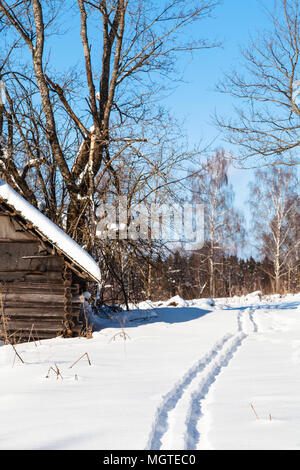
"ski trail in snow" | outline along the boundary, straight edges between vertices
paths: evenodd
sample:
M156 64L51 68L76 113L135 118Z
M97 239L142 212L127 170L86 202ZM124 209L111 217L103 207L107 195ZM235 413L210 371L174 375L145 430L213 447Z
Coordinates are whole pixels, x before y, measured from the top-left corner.
M254 321L254 316L256 309L253 307L249 309L249 317L251 322L253 326L253 332L256 333L258 332L258 326L255 320Z
M203 417L202 406L203 401L207 398L211 386L217 379L223 369L228 366L232 358L249 334L258 332L258 328L254 318L255 308L249 308L239 314L238 315L238 333L223 350L219 353L214 362L206 373L205 377L201 379L197 390L192 393L186 420L185 447L183 448L194 450L198 447L201 436L198 428L199 422Z
M257 333L258 329L256 322L254 320L254 308L239 311L237 317L237 334L224 336L206 356L198 361L171 390L163 399L161 404L157 410L148 442L147 449L159 450L160 449L196 449L201 437L197 428L199 420L203 418L202 405L202 401L206 398L211 386L216 380L222 371L229 363L237 350L251 333Z
M242 332L243 330L243 312L241 309L238 313L237 319L238 327L238 332Z
M213 347L211 351L198 361L195 365L190 368L180 381L176 383L174 387L163 398L161 405L158 407L150 435L146 449L155 450L160 450L162 443L161 439L167 431L169 427L168 420L168 415L170 411L174 409L186 389L195 378L217 355L219 351L220 351L233 335L226 335Z
M204 377L200 380L200 384L198 384L198 390L192 393L186 419L186 428L184 449L194 450L196 449L201 436L197 428L198 422L203 415L202 410L202 401L206 398L211 386L217 379L223 368L228 366L229 363L237 350L248 335L244 333L239 333L230 343L229 347L222 351L208 369Z
M254 319L255 307L251 307L244 310L241 310L238 315L238 331L246 334L257 333L258 331L258 327Z

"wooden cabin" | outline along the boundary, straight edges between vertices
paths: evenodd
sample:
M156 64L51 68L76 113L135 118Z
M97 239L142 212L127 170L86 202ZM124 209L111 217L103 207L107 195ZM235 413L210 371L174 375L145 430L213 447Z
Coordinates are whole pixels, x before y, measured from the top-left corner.
M83 304L83 294L90 282L100 282L100 271L97 264L88 253L84 250L62 230L24 199L5 182L0 179L0 340L8 337L10 342L26 341L30 338L42 339L54 337L59 335L68 336L77 336L82 328L82 324L79 317Z

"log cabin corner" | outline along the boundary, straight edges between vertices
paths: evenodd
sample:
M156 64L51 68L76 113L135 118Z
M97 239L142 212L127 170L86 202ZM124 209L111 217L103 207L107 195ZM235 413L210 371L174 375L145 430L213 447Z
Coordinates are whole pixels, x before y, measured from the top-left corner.
M38 210L22 197L6 182L0 180L0 340L9 338L11 342L26 341L31 338L45 339L61 335L66 337L77 336L83 327L80 318L83 301L82 293L86 290L89 283L94 282L99 283L101 278L99 267L92 257L63 231Z

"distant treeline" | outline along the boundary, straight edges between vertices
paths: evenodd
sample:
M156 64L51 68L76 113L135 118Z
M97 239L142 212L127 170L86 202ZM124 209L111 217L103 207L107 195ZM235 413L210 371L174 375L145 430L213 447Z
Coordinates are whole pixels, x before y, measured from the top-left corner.
M183 299L204 298L211 297L208 260L205 253L209 247L204 247L201 251L190 254L183 251L177 251L164 259L160 257L151 263L151 280L146 276L138 275L139 270L133 269L128 273L125 283L125 288L130 301L137 302L147 299L155 301L167 299L179 294ZM258 261L251 257L247 259L240 259L236 256L228 256L224 254L219 256L217 263L217 268L215 276L215 297L230 297L236 295L243 295L258 290L266 294L276 293L274 278L269 274L272 270L273 263L266 258L262 261ZM290 267L281 279L279 293L295 293L300 291L300 263ZM122 292L115 280L111 278L111 283L106 286L104 298L106 303L123 302ZM145 271L149 270L145 263ZM116 299L116 292L120 293Z
M170 251L170 244L163 241L159 243L146 242L141 240L115 240L98 247L100 251L99 258L102 264L103 282L100 298L105 301L122 302L146 300L162 300L178 294L185 299L204 297L221 297L245 294L259 289L265 293L284 293L300 291L300 226L299 181L295 167L274 167L256 171L253 180L249 185L249 203L251 215L250 230L247 230L243 213L234 206L234 192L228 176L230 160L224 151L218 151L208 158L206 162L197 173L191 175L189 193L191 202L204 204L204 221L205 245L199 251L185 251L184 245L175 251ZM241 259L236 255L242 252L246 245L251 246L255 255L249 259Z

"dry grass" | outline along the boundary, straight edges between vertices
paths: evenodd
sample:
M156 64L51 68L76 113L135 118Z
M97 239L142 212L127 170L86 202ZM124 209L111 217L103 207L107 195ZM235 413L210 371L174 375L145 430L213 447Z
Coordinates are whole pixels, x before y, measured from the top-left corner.
M117 338L120 338L124 340L125 343L127 341L125 340L131 339L129 335L125 332L125 326L126 322L125 318L121 319L120 317L117 317L117 319L120 325L121 329L122 330L113 335L109 342L116 341ZM111 316L111 319L113 319L116 317Z
M34 324L32 324L32 325L28 339L28 341L29 343L32 339L34 343L37 348L37 341L41 344L37 331ZM34 334L35 332L35 336Z
M93 324L88 324L88 320L85 314L84 319L85 317L85 323L84 327L80 333L80 337L83 337L88 339L92 339L93 337Z
M55 362L54 366L51 366L49 367L46 375L45 378L48 379L49 379L52 373L52 375L54 374L57 380L60 378L62 379L60 380L64 380L64 378L61 371ZM91 366L92 364L89 356L87 352L80 356L70 367L69 365L69 369L73 368L79 361L85 357L86 357L89 365ZM76 381L80 380L79 379L77 374L75 374L74 379Z
M0 334L1 336L4 340L5 344L10 344L8 333L7 323L7 319L5 313L4 306L3 293L0 293L0 299L1 317L1 323Z
M83 301L82 307L83 305L84 321L84 326L80 334L81 337L84 337L88 339L92 339L93 337L93 324L89 324L88 319L87 312L86 314L85 305Z
M45 378L49 378L50 377L50 373L52 372L56 375L57 381L59 377L63 380L63 377L57 365L55 363L55 368L52 366L49 367L47 374L45 377Z
M260 418L258 414L255 409L253 404L250 404L250 406L252 410L255 415L256 419L259 420Z
M13 366L14 366L16 358L18 358L21 363L25 365L25 362L20 355L17 350L15 346L16 343L17 345L17 341L15 341L15 337L16 333L9 335L8 332L8 318L5 314L4 302L3 298L3 294L1 291L0 296L0 310L1 314L0 329L0 334L3 339L5 344L7 345L11 345L15 353L13 364Z
M85 357L87 357L88 362L90 366L92 365L89 357L88 353L86 352L69 367L70 369L74 367L79 361Z
M250 406L257 420L260 420L260 417L257 412L253 404L251 402ZM268 415L268 420L271 421L273 420L273 418L271 414Z

